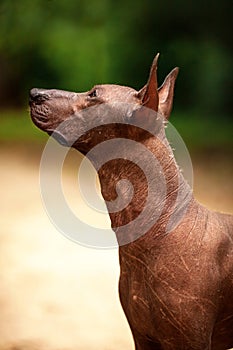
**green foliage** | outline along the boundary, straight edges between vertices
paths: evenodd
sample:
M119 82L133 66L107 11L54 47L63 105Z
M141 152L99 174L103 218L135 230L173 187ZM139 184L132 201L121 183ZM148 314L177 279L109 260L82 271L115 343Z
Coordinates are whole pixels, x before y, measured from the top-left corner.
M221 115L215 116L211 116L214 118L207 118L203 115L197 115L193 112L185 113L179 112L181 113L173 113L170 120L172 124L177 130L181 136L189 150L200 150L198 151L211 150L226 151L230 153L232 152L233 146L232 130L230 122L230 117L229 119L225 116Z
M129 85L139 89L145 83L153 56L159 51L161 55L158 72L160 84L170 69L178 65L181 69L177 85L175 98L177 109L191 110L198 114L229 115L232 108L232 43L230 25L232 21L231 14L232 2L213 0L189 2L182 0L172 2L148 0L143 1L127 0L119 0L115 3L111 0L65 0L0 0L0 65L1 69L0 80L0 104L7 107L25 105L29 88L35 86L49 88L53 87L77 91L89 89L93 84L110 82Z
M40 131L32 122L29 116L29 112L25 109L26 110L9 110L1 111L0 116L1 127L0 128L0 142L18 142L27 143L32 140L33 142L37 141L40 143L45 142L47 138L46 134Z

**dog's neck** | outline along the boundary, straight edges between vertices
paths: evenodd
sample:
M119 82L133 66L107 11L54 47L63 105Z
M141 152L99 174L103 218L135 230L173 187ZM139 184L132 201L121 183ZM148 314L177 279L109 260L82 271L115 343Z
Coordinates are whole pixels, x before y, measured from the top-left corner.
M110 147L112 149L111 156L103 161L104 151L99 153L99 159L91 160L98 171L102 194L107 206L111 221L111 225L116 234L119 244L123 245L140 237L144 237L146 233L154 238L171 232L180 222L188 207L190 202L193 198L191 189L185 180L177 164L170 146L166 138L164 131L157 137L152 136L139 143L128 139L127 142L117 144L117 140L111 140L116 143ZM107 146L107 154L110 148ZM103 166L99 167L100 162Z

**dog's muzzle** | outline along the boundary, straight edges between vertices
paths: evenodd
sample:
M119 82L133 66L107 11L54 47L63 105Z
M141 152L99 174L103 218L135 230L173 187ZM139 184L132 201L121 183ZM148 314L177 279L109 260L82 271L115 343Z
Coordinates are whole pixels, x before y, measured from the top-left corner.
M30 114L33 121L38 127L43 129L44 131L44 128L48 121L48 115L49 109L45 102L50 99L49 95L42 89L40 89L34 88L30 90L29 97Z
M48 94L42 89L34 88L30 90L29 96L29 100L30 106L33 103L40 105L41 104L47 100L49 99L49 98Z

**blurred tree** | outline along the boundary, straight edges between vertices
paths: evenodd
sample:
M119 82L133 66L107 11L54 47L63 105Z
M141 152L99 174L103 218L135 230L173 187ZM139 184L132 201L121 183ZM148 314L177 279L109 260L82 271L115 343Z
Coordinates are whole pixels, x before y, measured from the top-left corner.
M231 36L232 10L232 2L212 0L190 2L179 0L175 2L147 0L142 1L128 0L119 0L115 3L111 0L91 0L87 1L77 0L2 0L0 4L0 104L10 106L25 103L28 89L33 86L54 87L78 91L88 89L97 82L109 82L130 85L139 89L146 81L150 64L157 51L161 52L158 75L160 83L171 68L177 65L181 68L176 91L176 108L181 109L203 110L203 114L228 114L232 108L232 96L233 81L231 64L233 51Z

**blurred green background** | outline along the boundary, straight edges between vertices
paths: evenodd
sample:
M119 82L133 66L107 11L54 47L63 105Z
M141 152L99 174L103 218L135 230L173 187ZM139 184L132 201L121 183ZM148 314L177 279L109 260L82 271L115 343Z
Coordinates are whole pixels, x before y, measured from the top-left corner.
M204 150L224 148L226 150L232 149L232 95L233 85L232 62L233 53L232 34L232 2L228 0L197 0L193 2L181 0L174 1L96 0L83 1L79 0L0 0L0 140L44 140L44 136L31 125L27 110L28 90L33 87L57 88L76 91L84 91L91 88L96 83L112 83L128 85L138 89L143 86L146 81L151 62L157 52L161 53L158 72L160 84L168 72L175 66L181 67L176 87L174 109L171 121L178 129L190 149Z

